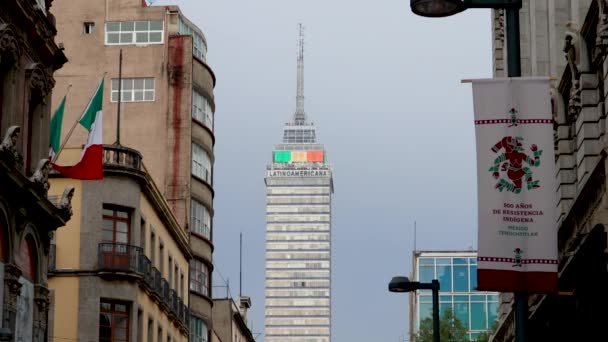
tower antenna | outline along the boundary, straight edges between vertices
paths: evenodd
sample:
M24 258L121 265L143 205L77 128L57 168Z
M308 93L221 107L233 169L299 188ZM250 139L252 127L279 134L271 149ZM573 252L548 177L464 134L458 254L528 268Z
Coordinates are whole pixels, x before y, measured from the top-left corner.
M417 250L417 232L416 221L414 221L414 252L418 251Z
M242 235L243 235L241 231L240 236L240 243L239 260L240 258L239 265L239 298L243 297L242 296Z
M299 22L299 44L297 64L297 91L296 104L295 121L294 119L296 125L302 125L305 123L304 100L304 29L303 25Z

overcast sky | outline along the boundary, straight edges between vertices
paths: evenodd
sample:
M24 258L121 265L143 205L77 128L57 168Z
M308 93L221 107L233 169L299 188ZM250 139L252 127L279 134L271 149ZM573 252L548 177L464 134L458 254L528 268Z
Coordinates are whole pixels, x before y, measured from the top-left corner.
M239 291L239 232L244 234L243 293L252 297L253 307L248 319L255 333L261 333L264 325L265 167L270 162L273 145L281 142L283 125L295 110L296 80L297 26L300 21L305 25L305 107L307 115L316 125L319 142L324 143L334 171L335 191L332 210L332 287L333 341L399 341L408 330L408 296L388 292L387 285L392 276L410 274L414 220L417 224L417 248L427 250L476 248L476 174L471 84L460 84L461 79L491 77L491 26L489 10L471 10L450 18L432 19L413 16L406 0L216 0L159 0L155 4L174 4L205 33L208 44L208 62L218 78L215 90L216 110L214 254L215 273L229 279L232 294L236 297ZM222 285L216 276L214 285Z

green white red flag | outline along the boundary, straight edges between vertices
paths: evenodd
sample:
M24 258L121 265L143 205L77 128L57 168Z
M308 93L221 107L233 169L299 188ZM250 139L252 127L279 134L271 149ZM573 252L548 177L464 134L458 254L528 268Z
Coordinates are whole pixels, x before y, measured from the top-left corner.
M102 136L103 132L102 117L103 91L104 83L103 78L99 85L89 103L85 109L79 121L82 126L89 131L87 142L79 162L73 166L60 166L53 163L53 167L64 176L68 178L87 180L96 180L103 179L103 157Z
M51 120L50 135L50 142L49 159L53 161L56 157L59 151L61 143L60 141L62 124L64 113L65 108L66 96L64 96L60 103L59 107L55 112Z
M556 191L553 124L551 108L549 78L527 77L472 80L473 91L477 148L478 182L478 290L487 291L535 293L557 293L558 267L556 207Z

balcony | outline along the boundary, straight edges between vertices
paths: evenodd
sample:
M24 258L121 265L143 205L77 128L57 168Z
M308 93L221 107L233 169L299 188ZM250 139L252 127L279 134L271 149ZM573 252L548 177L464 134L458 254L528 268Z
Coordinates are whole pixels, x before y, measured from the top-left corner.
M167 313L174 316L174 320L179 321L183 327L188 328L188 319L187 308L174 289L171 289L168 281L162 277L161 272L156 268L152 266L152 262L143 252L141 247L117 243L100 243L98 247L98 267L100 271L111 272L114 276L118 273L123 273L123 276L127 275L138 277L140 286L144 287L148 292L154 294L154 300L160 304ZM49 270L54 269L54 263L52 267L51 265L54 248L53 244L52 249L49 255Z
M104 171L117 173L134 175L145 178L145 173L142 166L142 156L138 151L121 145L103 145L103 153Z
M141 247L118 243L100 243L98 250L99 255L98 260L98 266L100 270L128 272L138 273L138 261L139 255L143 254Z

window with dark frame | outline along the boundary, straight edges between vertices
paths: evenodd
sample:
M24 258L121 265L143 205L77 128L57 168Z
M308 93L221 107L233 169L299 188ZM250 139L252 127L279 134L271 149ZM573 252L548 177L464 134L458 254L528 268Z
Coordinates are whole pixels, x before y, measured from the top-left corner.
M197 259L193 259L190 263L190 290L191 290L206 296L209 296L209 271L207 265Z
M129 342L129 304L124 302L112 301L102 299L100 303L99 328L99 342Z
M104 208L103 211L102 240L105 242L128 244L130 240L130 222L131 220L129 212L123 210L111 208Z
M84 22L83 29L83 33L86 34L93 34L95 31L95 23L93 22Z
M154 342L154 321L152 317L149 317L148 321L147 334L147 338L148 342Z

